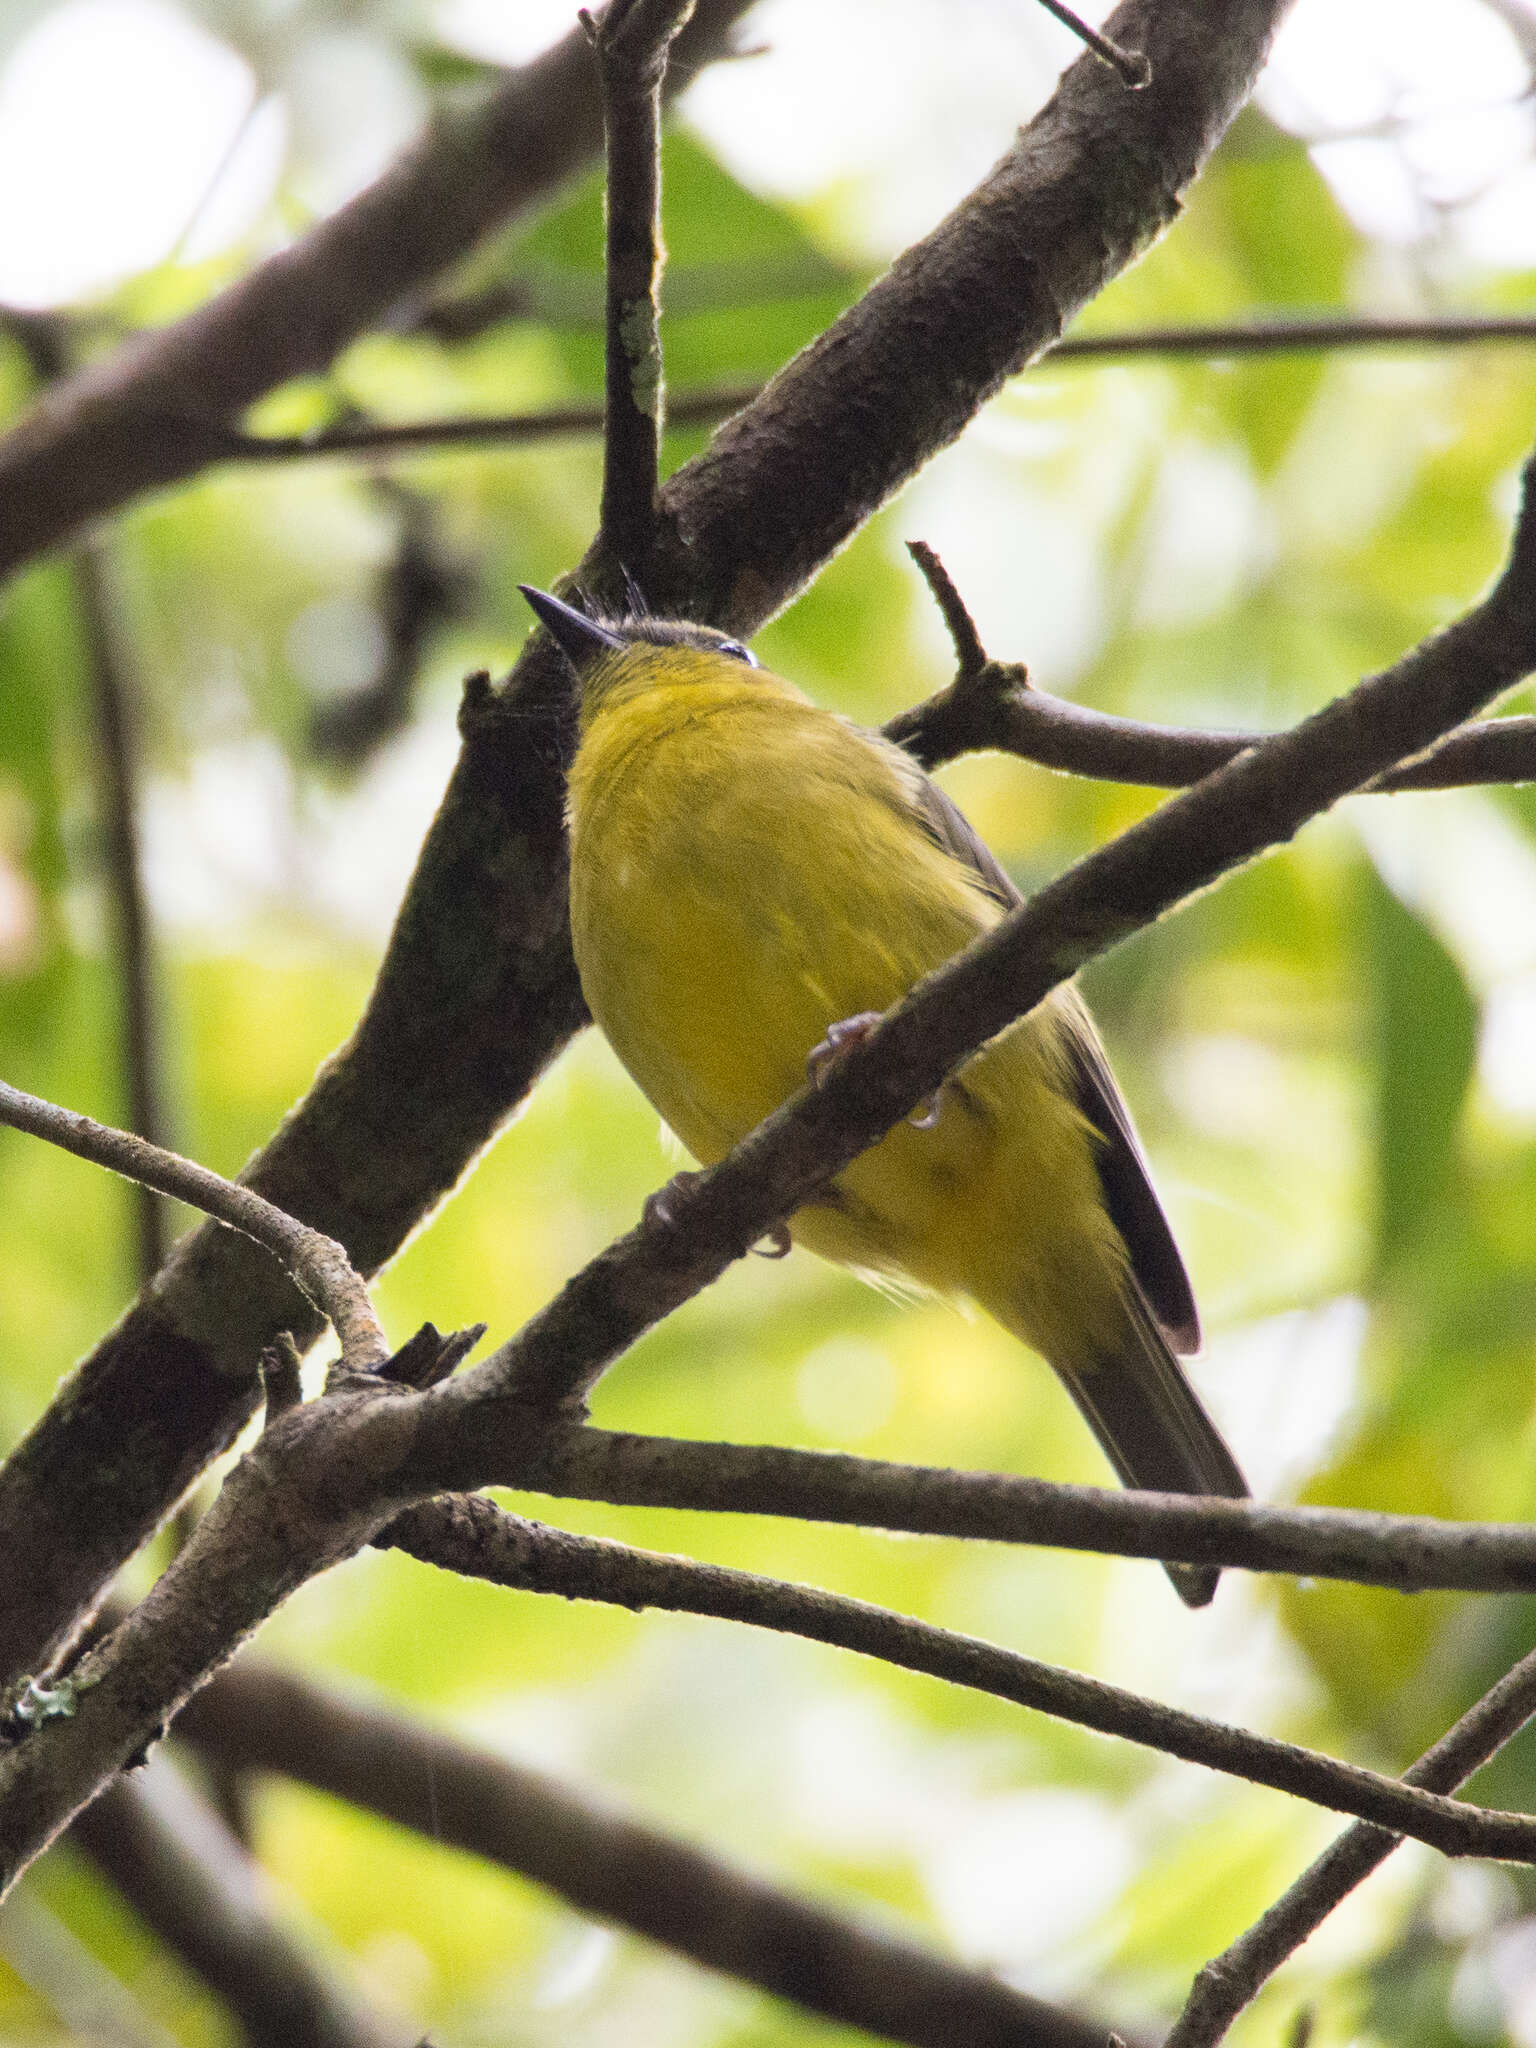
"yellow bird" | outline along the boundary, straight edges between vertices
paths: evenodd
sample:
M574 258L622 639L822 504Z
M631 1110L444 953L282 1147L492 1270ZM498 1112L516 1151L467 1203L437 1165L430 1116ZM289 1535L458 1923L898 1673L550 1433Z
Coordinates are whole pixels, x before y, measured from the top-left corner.
M895 745L816 706L721 632L646 616L601 622L538 590L521 587L581 680L580 739L569 780L571 934L590 1012L657 1111L697 1160L711 1165L919 981L997 923L1023 899L1009 877L945 794ZM921 1114L887 1134L790 1220L793 1240L840 1264L974 1301L1053 1366L1125 1484L1160 1491L1245 1497L1245 1480L1177 1362L1200 1343L1190 1283L1094 1028L1077 992L1065 987L971 1058ZM1211 1600L1216 1569L1175 1564L1169 1576L1191 1607Z

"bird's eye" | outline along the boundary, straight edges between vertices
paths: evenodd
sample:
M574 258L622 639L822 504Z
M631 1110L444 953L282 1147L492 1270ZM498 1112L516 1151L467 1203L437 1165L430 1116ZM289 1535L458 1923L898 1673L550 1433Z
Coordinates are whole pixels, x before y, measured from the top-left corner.
M754 668L759 665L757 658L749 648L739 641L727 639L717 643L717 652L729 658L739 660Z

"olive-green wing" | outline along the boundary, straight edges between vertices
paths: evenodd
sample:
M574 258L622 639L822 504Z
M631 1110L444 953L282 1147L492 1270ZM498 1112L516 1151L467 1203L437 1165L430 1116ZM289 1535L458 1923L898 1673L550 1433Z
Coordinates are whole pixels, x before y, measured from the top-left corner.
M1199 1315L1185 1266L1160 1203L1128 1109L1114 1079L1091 1020L1074 992L1067 990L1058 1012L1077 1107L1100 1137L1095 1159L1107 1210L1127 1248L1132 1271L1174 1352L1187 1355L1200 1347ZM970 869L986 892L1005 909L1013 909L1025 900L1015 883L955 804L914 764L903 760L902 782L916 820L934 841Z

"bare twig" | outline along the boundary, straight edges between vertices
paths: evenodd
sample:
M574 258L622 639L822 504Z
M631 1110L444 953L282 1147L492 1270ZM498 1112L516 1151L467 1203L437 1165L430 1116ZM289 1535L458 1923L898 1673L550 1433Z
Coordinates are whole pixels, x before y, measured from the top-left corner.
M1536 315L1468 314L1464 315L1271 317L1241 322L1174 326L1067 336L1048 353L1051 363L1158 357L1240 357L1382 348L1449 348L1536 340Z
M670 45L692 12L695 0L612 0L591 33L602 83L607 162L604 476L600 520L601 540L612 555L638 573L647 564L654 536L659 444L664 395L658 293L661 266L659 149L661 94Z
M1145 56L1139 52L1125 49L1093 29L1060 0L1039 0L1039 4L1115 71L1125 85L1134 90L1147 86L1152 80L1151 66Z
M132 690L105 545L94 540L77 551L74 572L98 742L104 825L106 883L114 914L123 1003L123 1046L130 1124L137 1135L159 1147L167 1140L151 936L144 890L137 813L137 747ZM141 1181L134 1186L138 1284L145 1284L161 1266L167 1249L169 1216L162 1197Z
M362 1374L387 1362L389 1350L366 1290L339 1244L275 1207L260 1195L141 1138L44 1101L0 1081L0 1122L56 1145L73 1154L193 1206L254 1240L276 1257L336 1329L346 1366Z
M1295 1507L1056 1484L1024 1475L939 1469L787 1447L673 1439L562 1425L541 1430L537 1417L505 1418L493 1411L483 1418L487 1437L476 1482L614 1504L756 1514L970 1540L1036 1544L1108 1554L1336 1579L1397 1590L1536 1591L1536 1528L1527 1523L1458 1523L1340 1508Z
M156 1758L145 1773L119 1779L79 1816L70 1835L120 1890L130 1905L237 2018L251 2048L406 2048L419 2032L369 2012L299 1947L274 1908L265 1875L206 1803L165 1758Z
M176 1731L227 1764L287 1775L547 1886L581 1911L653 1939L698 1962L849 2025L920 2048L1109 2048L1105 2030L886 1933L795 1896L570 1790L556 1781L381 1708L349 1701L248 1658L239 1661L186 1706Z
M559 1530L508 1513L481 1495L433 1501L404 1513L377 1539L448 1569L506 1586L637 1609L651 1607L707 1615L830 1644L955 1684L1324 1806L1379 1822L1452 1855L1470 1854L1536 1863L1536 1816L1475 1808L1325 1755L1172 1707L1093 1678L847 1596Z
M1114 717L1041 692L1032 685L1023 664L990 660L964 602L935 551L922 541L907 544L940 609L955 645L958 671L952 684L886 724L884 733L928 768L972 750L997 749L1043 765L1096 778L1166 788L1187 787L1261 742L1261 732L1164 728ZM1536 778L1536 717L1517 717L1470 724L1434 744L1417 758L1371 780L1363 790L1380 794L1494 782L1513 783Z
M1237 1941L1201 1969L1186 2005L1163 2048L1213 2048L1266 1981L1397 1846L1402 1837L1359 1822L1343 1833ZM1451 1793L1525 1726L1536 1709L1536 1655L1535 1651L1520 1662L1404 1773L1404 1783L1441 1793Z

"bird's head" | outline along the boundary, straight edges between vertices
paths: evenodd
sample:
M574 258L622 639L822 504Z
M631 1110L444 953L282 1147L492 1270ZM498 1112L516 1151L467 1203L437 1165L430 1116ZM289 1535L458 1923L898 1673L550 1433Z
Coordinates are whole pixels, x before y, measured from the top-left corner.
M692 678L702 681L758 666L756 658L742 642L707 626L640 613L618 620L594 618L536 587L517 586L569 662L581 686L584 716L617 686L650 680L676 682Z

